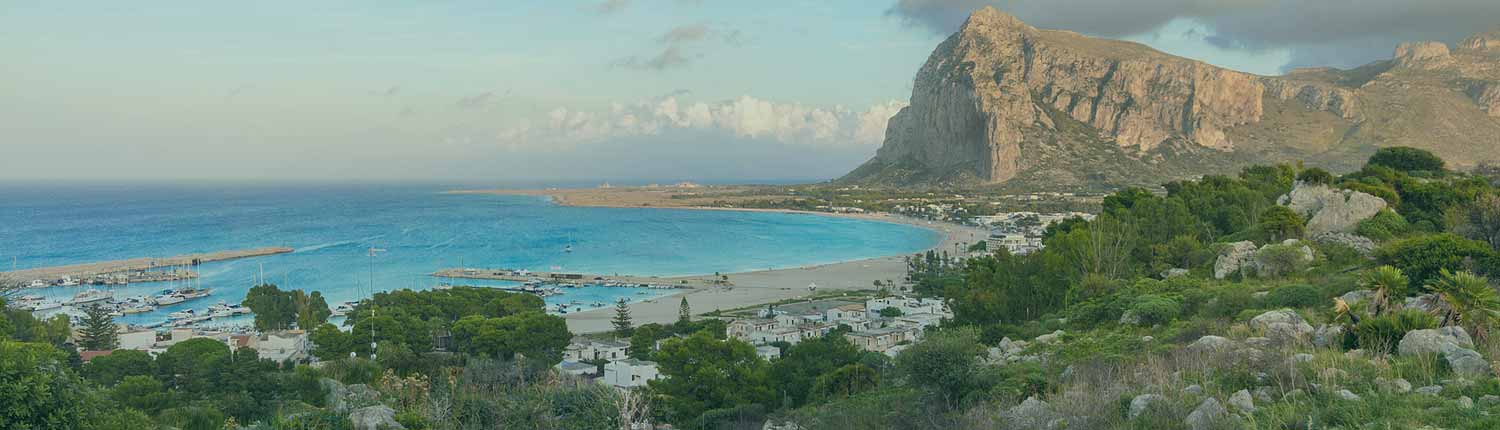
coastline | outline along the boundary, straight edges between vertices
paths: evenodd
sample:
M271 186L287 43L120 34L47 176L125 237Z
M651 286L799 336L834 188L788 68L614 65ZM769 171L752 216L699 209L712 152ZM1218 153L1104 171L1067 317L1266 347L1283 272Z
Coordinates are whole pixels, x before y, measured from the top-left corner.
M848 261L787 268L731 273L726 274L733 285L728 287L689 288L677 290L673 293L630 304L632 320L636 325L651 323L671 324L678 318L680 299L686 298L694 314L754 306L812 295L809 284L817 284L817 291L873 289L875 282L902 281L906 272L906 253ZM583 204L567 198L568 189L551 190L520 190L450 191L449 194L486 194L548 196L558 205L582 207L614 207L783 213L856 219L914 226L938 233L942 238L933 246L917 251L950 250L986 238L989 232L978 228L911 218L884 213L851 214L779 209L709 207L689 204L671 205L610 204L600 199L592 199ZM613 308L599 308L565 315L569 330L577 334L602 333L612 330ZM665 277L663 281L706 280L713 274L691 276Z

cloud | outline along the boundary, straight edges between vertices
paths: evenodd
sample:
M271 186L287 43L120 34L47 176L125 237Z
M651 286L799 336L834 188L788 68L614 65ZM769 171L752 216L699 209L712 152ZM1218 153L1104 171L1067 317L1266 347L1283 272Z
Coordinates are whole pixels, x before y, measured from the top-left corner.
M1145 34L1158 30L1173 20L1186 19L1203 24L1210 32L1198 36L1222 49L1249 51L1284 49L1292 52L1292 65L1326 65L1349 67L1388 57L1397 42L1419 40L1437 40L1451 43L1496 24L1495 17L1500 15L1500 0L1449 0L1437 2L1402 0L1139 0L1125 2L1114 0L898 0L886 13L910 25L943 34L955 31L971 11L990 4L1037 27L1065 29L1097 36L1116 37Z
M590 9L597 13L604 14L610 14L621 11L628 7L631 2L628 0L605 0L597 4L593 5Z
M494 91L486 91L481 93L463 97L455 102L455 107L462 109L470 109L483 107L489 104L496 96Z
M576 110L560 107L549 112L544 120L523 123L497 133L497 140L505 147L546 147L563 148L635 137L658 136L680 132L704 132L737 138L757 139L795 145L825 145L874 147L882 143L887 121L906 104L898 100L877 104L859 112L842 107L817 107L794 103L779 103L748 96L715 103L683 102L675 95L631 103L616 103L606 112Z
M720 40L733 46L738 46L744 37L739 30L722 31L701 23L674 27L656 38L656 42L662 49L656 54L648 56L631 55L612 61L613 66L643 70L660 71L687 66L694 60L701 58L704 54L689 52L690 48L714 40Z

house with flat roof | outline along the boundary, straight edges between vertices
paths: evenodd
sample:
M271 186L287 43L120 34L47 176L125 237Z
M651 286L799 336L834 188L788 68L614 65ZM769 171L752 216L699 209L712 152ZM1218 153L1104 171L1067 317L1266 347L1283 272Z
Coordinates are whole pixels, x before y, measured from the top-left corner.
M599 379L600 383L619 388L632 388L645 386L650 381L660 377L657 364L658 363L627 358L605 364L603 376Z
M893 348L904 343L917 342L921 337L921 329L909 326L894 326L883 328L873 329L865 331L846 333L844 336L850 343L863 350L868 351L886 353Z

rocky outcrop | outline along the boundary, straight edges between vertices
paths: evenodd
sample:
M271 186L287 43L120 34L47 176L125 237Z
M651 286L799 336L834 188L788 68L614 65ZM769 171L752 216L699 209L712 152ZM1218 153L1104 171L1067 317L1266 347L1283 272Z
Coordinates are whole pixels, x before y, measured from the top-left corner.
M1500 82L1490 81L1477 81L1470 84L1465 93L1483 110L1493 117L1500 117Z
M1212 429L1218 423L1228 415L1228 411L1215 399L1210 397L1204 401L1187 416L1184 423L1188 428L1195 430L1205 430Z
M1249 241L1241 241L1227 244L1220 252L1214 266L1214 275L1216 279L1223 279L1233 274L1238 272L1248 264L1253 261L1254 256L1257 249L1254 243Z
M349 417L354 429L359 430L405 430L405 427L394 419L395 412L392 408L382 405L376 405L357 409L350 413Z
M1303 215L1307 220L1306 233L1312 236L1333 232L1349 233L1355 229L1359 222L1370 218L1386 208L1387 204L1383 199L1366 193L1349 190L1334 189L1326 185L1316 184L1298 183L1291 192L1279 198L1278 203Z
M1044 428L1054 416L1050 407L1046 402L1033 397L1029 397L1020 404L1007 410L1003 415L1012 428Z
M1132 399L1129 405L1127 415L1128 419L1134 419L1146 412L1152 403L1158 402L1166 400L1166 397L1156 394L1143 394L1137 396Z
M1283 309L1263 313L1253 318L1249 322L1250 327L1265 334L1265 337L1273 342L1280 344L1306 339L1314 333L1314 328L1295 312L1289 309Z
M1401 355L1438 354L1442 356L1456 375L1467 377L1488 376L1491 372L1491 365L1477 352L1472 349L1474 345L1472 340L1462 328L1454 327L1444 327L1439 329L1414 330L1406 334L1398 344L1398 350Z
M1455 165L1500 160L1500 107L1487 83L1500 82L1500 69L1492 66L1498 32L1475 36L1453 48L1438 42L1405 43L1396 48L1392 58L1351 70L1324 69L1298 70L1283 76L1257 76L1167 54L1133 42L1091 38L1072 32L1037 28L988 6L973 13L960 29L937 46L914 78L909 105L888 121L885 140L875 157L841 180L897 185L966 182L989 184L1021 180L1037 184L1074 185L1093 183L1142 185L1206 174L1223 174L1246 164L1300 160L1337 170L1357 169L1373 147L1400 145L1431 149ZM1472 104L1453 103L1467 91Z
M1326 245L1335 245L1344 246L1354 250L1362 255L1370 255L1376 247L1375 242L1371 239L1351 233L1339 232L1325 232L1314 236L1310 239L1315 243Z

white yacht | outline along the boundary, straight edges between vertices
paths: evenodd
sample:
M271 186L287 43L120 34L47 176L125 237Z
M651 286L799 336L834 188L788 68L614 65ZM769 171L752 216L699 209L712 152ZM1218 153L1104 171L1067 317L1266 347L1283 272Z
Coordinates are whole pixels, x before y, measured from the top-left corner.
M249 309L244 307L239 304L226 304L222 301L209 307L209 312L211 316L216 318L221 317L229 317L251 313Z
M338 305L332 310L331 315L334 316L345 316L350 313L354 312L354 302L345 302Z
M91 288L82 292L76 294L68 304L73 306L77 306L105 301L113 299L113 291L103 291Z

